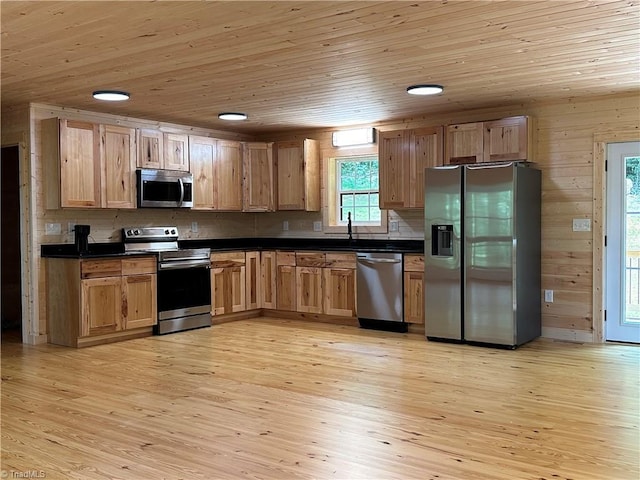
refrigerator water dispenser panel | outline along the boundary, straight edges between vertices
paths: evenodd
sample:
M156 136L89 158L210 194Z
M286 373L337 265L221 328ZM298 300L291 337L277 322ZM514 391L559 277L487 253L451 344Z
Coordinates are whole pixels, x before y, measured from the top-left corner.
M432 256L438 256L453 257L453 224L447 224L445 225L432 225Z

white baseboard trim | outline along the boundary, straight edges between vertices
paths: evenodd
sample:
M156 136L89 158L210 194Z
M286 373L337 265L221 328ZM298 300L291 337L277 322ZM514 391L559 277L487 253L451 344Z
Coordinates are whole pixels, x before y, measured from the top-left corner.
M584 343L594 343L594 337L593 332L583 331L554 327L542 327L542 337L551 339Z

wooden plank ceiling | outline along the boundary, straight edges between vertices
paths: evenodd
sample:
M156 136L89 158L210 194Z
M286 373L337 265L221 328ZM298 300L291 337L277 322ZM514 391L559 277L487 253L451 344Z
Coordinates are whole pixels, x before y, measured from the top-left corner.
M1 106L37 102L254 134L283 130L371 123L418 116L422 114L640 91L640 9L638 0L610 1L581 0L531 1L444 1L419 2L319 1L287 2L44 2L2 1L0 5L1 27ZM113 105L91 99L91 91L102 88L131 91L130 101ZM406 86L417 83L440 83L447 90L437 97L416 97L405 94ZM219 111L246 111L250 120L230 125L216 119Z

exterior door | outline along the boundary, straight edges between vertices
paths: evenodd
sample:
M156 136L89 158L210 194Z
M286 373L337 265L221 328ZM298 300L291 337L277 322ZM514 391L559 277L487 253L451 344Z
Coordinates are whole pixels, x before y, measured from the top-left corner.
M605 330L606 340L640 343L640 142L608 143L607 152L608 164L607 168L606 249L606 274L605 281L606 325Z

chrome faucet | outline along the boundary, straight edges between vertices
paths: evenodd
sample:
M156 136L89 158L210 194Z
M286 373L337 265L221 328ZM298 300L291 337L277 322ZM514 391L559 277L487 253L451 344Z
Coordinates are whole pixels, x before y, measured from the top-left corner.
M348 212L348 218L347 229L349 242L351 242L353 240L352 233L352 229L351 212Z

